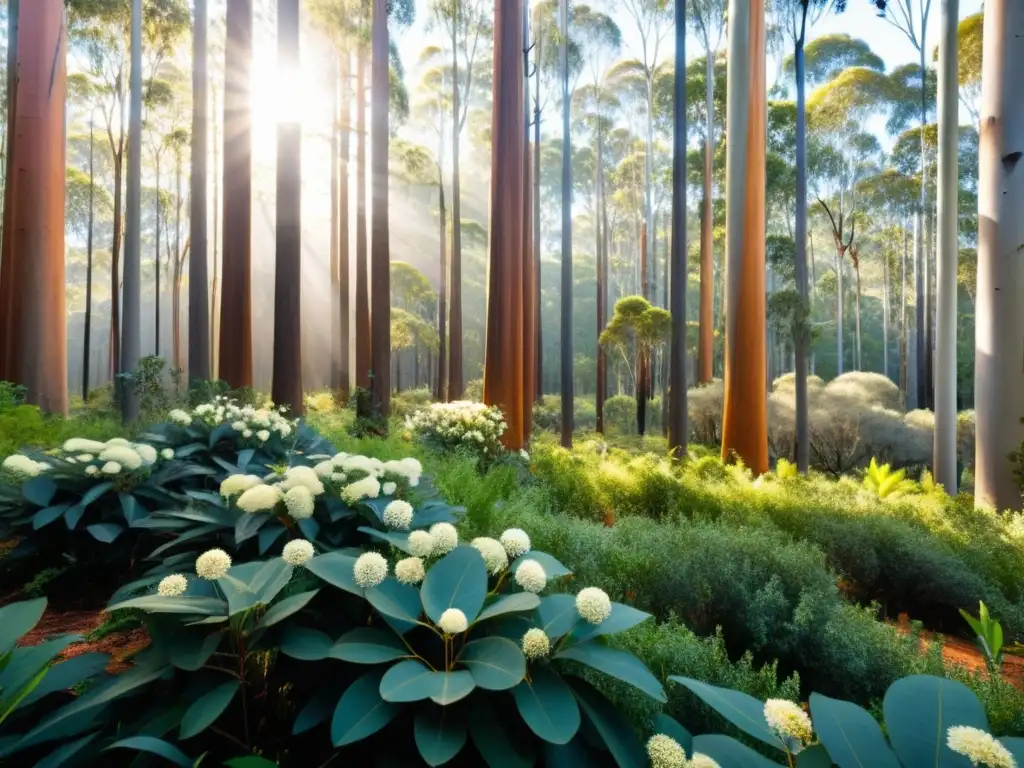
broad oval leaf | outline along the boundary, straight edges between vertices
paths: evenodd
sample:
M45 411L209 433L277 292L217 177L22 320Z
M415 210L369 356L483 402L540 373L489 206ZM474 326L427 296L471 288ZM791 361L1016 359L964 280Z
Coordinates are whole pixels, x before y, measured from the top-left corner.
M106 747L104 751L119 748L130 749L136 751L145 752L157 755L183 768L192 768L194 762L175 746L161 739L150 736L135 736L120 740Z
M831 761L840 768L857 768L870 765L879 768L900 768L900 764L885 738L880 727L869 713L855 704L812 693L808 701L815 731L827 750Z
M21 491L24 498L31 503L39 507L48 507L57 490L56 485L51 478L42 475L33 478L22 484Z
M258 534L258 548L261 555L265 554L273 543L284 533L286 529L283 525L276 523L263 526Z
M438 672L434 673L436 692L430 696L432 701L443 706L455 703L469 695L475 689L475 683L471 674L463 669L452 672Z
M174 641L169 643L170 661L174 666L187 671L195 671L201 668L209 659L216 650L224 636L219 630L206 635L196 632L182 633L175 637Z
M360 627L345 633L331 648L329 657L344 661L362 664L377 664L395 660L411 654L394 633L370 627Z
M192 703L182 718L179 736L183 741L200 733L213 724L227 708L237 692L239 685L237 681L232 680L213 689Z
M456 608L462 611L469 622L473 622L479 614L488 590L488 577L482 556L474 547L458 546L430 568L423 582L420 593L425 613L436 624L446 609Z
M71 503L65 503L52 506L46 507L34 513L32 520L33 530L37 530L45 526L59 518L70 508Z
M669 680L684 685L735 726L749 735L768 745L785 752L785 747L770 728L764 719L764 704L748 694L707 684L690 678L675 676L670 676Z
M968 765L966 758L950 750L946 743L946 732L950 726L969 726L989 731L988 723L984 708L974 694L962 683L927 675L915 675L900 679L889 687L882 702L886 729L893 749L903 766L943 768Z
M388 577L380 585L365 589L365 597L372 606L383 615L406 622L414 624L420 617L420 595L414 587L399 582L392 577Z
M388 669L380 681L380 695L385 701L396 702L408 702L428 699L434 692L434 680L431 675L436 674L420 661L410 659L402 661Z
M463 666L471 673L476 686L488 690L506 690L518 685L526 675L526 663L524 655L518 646L510 640L499 637L488 637L466 643L457 660Z
M409 532L380 531L368 526L361 526L357 529L371 537L385 542L406 553L410 554L408 542Z
M99 498L114 486L113 481L105 481L97 484L91 487L82 497L79 504L83 509Z
M333 645L333 641L325 634L317 630L299 627L287 626L283 635L281 643L281 652L292 658L308 661L317 661L327 658Z
M761 755L735 739L731 737L717 734L695 736L693 740L693 752L708 755L724 767L741 766L745 768L778 768L779 764Z
M579 708L572 691L560 676L545 666L535 665L531 670L530 680L524 680L511 690L519 712L527 726L541 739L557 744L566 744L576 735L581 723Z
M124 529L121 525L113 523L98 523L87 526L86 530L97 540L104 543L111 543L120 536Z
M148 595L141 597L127 600L108 607L106 611L111 612L116 610L133 608L144 610L151 613L165 613L207 616L227 616L228 610L228 604L218 598L181 596L177 597L167 597L156 595Z
M262 527L273 518L271 515L264 513L254 513L250 514L241 514L237 519L235 525L235 536L236 544L239 544L257 534Z
M638 739L635 730L626 718L600 693L584 681L580 680L574 682L574 693L581 709L621 768L646 768L648 761L645 749Z
M298 714L292 729L292 735L298 735L308 731L326 721L330 718L336 704L335 698L336 694L333 690L325 688L316 692Z
M834 764L828 751L823 744L818 743L798 752L796 759L796 768L832 768Z
M503 721L499 719L487 698L481 697L474 700L471 707L466 708L470 735L475 746L490 768L531 768L535 762L535 757L531 750L533 739L510 739L507 733Z
M652 615L636 609L630 606L615 602L612 605L611 613L606 619L598 624L591 624L587 622L578 622L569 640L573 643L583 642L598 636L608 635L626 631L641 623Z
M539 625L551 639L557 639L570 632L576 625L579 618L576 608L575 597L571 595L557 594L541 598L540 604L537 609L538 621Z
M644 663L631 653L588 642L566 648L556 654L553 658L571 660L578 662L630 684L660 702L667 703L667 698L661 684L648 669Z
M401 710L401 706L387 701L382 698L379 691L383 672L376 670L371 670L352 683L341 696L335 709L331 725L331 740L334 746L338 747L357 742L375 733L388 724Z
M29 631L37 624L46 608L47 602L46 598L39 598L34 600L19 602L0 607L0 654L13 648L17 640Z
M542 566L549 581L558 578L571 575L572 571L567 568L559 561L548 553L533 550L515 559L511 565L509 570L514 573L515 570L523 560L532 559L536 561Z
M264 628L272 626L294 614L306 606L319 590L312 590L290 596L271 606L258 625Z
M540 599L537 595L527 592L518 592L501 596L482 611L476 619L477 623L481 622L499 615L533 610L540 605Z
M139 505L137 500L130 493L118 493L124 519L130 528L140 520L146 517L146 511Z
M330 552L314 557L305 563L305 569L328 583L343 590L362 597L365 591L355 583L354 568L356 557L342 552Z
M657 714L652 721L652 732L666 735L677 741L684 749L688 755L692 756L692 748L693 736L687 729L670 716L663 714Z
M442 708L431 707L419 710L414 720L414 738L418 751L425 762L431 766L440 766L452 760L465 746L468 736L465 718L448 713Z

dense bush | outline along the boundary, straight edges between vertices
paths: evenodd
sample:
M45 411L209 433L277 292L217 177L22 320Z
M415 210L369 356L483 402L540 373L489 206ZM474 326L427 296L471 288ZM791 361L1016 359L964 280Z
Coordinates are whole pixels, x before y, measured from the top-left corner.
M557 395L544 395L540 402L534 404L533 411L533 425L535 430L560 431L561 425L561 397ZM574 401L574 430L592 431L596 425L596 409L593 397L577 397Z
M429 388L425 387L403 390L394 394L391 401L391 410L394 417L402 419L414 412L429 405L433 399L433 394Z
M464 451L478 457L484 465L498 459L506 452L501 440L507 426L500 408L473 401L456 401L448 403L434 403L409 415L405 421L406 428L415 438L430 448L440 451Z

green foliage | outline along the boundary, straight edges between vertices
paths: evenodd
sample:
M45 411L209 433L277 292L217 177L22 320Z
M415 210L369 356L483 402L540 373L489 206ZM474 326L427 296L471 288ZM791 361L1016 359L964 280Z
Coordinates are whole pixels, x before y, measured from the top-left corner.
M1002 665L1003 633L1001 624L990 616L988 609L984 602L979 601L979 614L977 618L973 617L961 608L960 613L974 632L978 643L983 653L990 671L996 674L1000 673Z
M913 493L919 489L918 485L912 480L905 479L906 469L892 471L889 464L880 465L872 457L863 481L864 487L877 495L879 499L894 499L906 494Z
M168 371L166 358L158 356L145 356L139 360L136 368L132 373L123 375L124 385L131 388L139 401L142 421L149 422L159 418L169 410L176 402L180 376L180 371Z
M0 381L0 413L6 412L23 404L25 395L27 390L24 386L5 381Z
M821 759L812 764L865 765L893 768L928 765L961 765L970 757L971 764L997 765L961 744L954 729L966 727L984 735L990 732L984 706L969 688L958 682L930 675L913 675L893 682L884 695L884 729L869 712L854 704L815 693L809 699L809 718L792 701L762 701L743 692L716 686L684 675L669 678L690 691L748 738L771 748L783 765L793 765L797 755L821 752ZM693 739L693 749L708 755L726 766L753 764L742 744L731 737L699 736ZM1024 755L1024 739L1005 739L1000 744L1006 755L998 765L1011 765L1015 760L1009 755ZM778 765L766 760L759 764Z

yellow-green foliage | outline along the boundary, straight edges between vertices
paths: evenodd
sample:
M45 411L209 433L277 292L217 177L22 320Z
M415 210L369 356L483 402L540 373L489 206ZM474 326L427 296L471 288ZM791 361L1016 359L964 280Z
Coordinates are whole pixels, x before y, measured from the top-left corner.
M864 487L882 499L894 499L906 494L916 492L919 487L911 480L906 479L906 469L893 471L888 463L880 465L872 457L863 481Z
M308 394L304 399L305 408L308 413L328 413L332 411L336 408L336 401L333 393L329 391L322 391Z

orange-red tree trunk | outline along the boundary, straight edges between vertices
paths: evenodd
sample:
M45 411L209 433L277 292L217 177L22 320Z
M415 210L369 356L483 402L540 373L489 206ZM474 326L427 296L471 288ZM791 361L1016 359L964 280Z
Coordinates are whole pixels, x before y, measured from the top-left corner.
M765 228L765 143L766 117L764 0L731 0L729 12L730 28L728 70L728 117L732 138L727 147L726 317L725 397L723 421L722 456L724 460L740 460L757 475L768 471L765 373L766 369Z
M523 240L528 238L525 191L526 169L523 74L523 45L522 0L503 0L495 8L493 73L492 155L490 257L486 350L484 378L484 402L502 407L508 426L503 439L507 448L514 450L524 447L529 431L526 415L526 403L532 399L532 372L525 359L532 351L525 342L531 324L526 316L533 308L526 291L532 295L532 273Z
M0 277L0 301L3 307L0 332L0 378L26 386L26 401L54 413L67 413L64 217L65 149L64 134L64 107L66 92L66 34L63 0L34 0L21 4L18 34L18 77L8 174L10 210L5 212Z
M223 280L226 288L221 299L219 358L219 377L235 388L252 386L251 257L251 222L252 208L250 78L252 51L253 8L251 0L228 0L226 26L224 116L224 149Z

